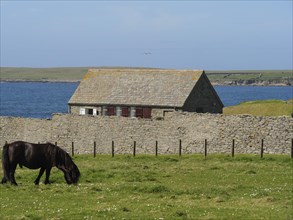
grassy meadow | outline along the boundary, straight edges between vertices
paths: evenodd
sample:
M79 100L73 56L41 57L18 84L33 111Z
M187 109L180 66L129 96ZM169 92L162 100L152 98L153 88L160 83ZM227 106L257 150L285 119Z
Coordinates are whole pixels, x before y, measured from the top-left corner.
M291 113L293 113L293 99L287 101L277 100L266 100L254 101L244 102L234 106L226 107L223 109L223 113L227 115L240 114L248 114L258 116L291 116Z
M68 186L65 182L61 172L54 168L51 174L51 180L52 184L35 186L33 182L39 171L17 168L16 179L19 185L16 187L9 184L0 185L0 219L200 219L204 220L211 219L280 219L288 220L293 218L293 160L287 155L267 155L262 159L256 155L237 155L233 158L227 155L209 155L206 160L203 155L184 155L180 157L176 155L166 155L152 156L138 155L134 157L127 155L118 155L113 158L108 155L99 155L95 158L91 155L78 155L73 158L80 169L82 175L78 186L72 185ZM2 169L0 175L3 176Z
M284 80L292 80L292 70L230 70L228 71L206 71L207 74L209 78L212 82L215 81L220 82L232 80L232 81L245 80L252 80L267 81L274 80L282 82Z

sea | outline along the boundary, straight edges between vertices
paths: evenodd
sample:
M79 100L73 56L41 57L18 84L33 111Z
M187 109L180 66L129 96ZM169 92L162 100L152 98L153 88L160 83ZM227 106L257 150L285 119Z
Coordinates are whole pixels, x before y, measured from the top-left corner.
M0 116L28 117L33 118L51 118L53 113L64 113L68 112L68 108L67 103L80 83L42 82L0 82ZM288 100L293 98L293 86L214 86L214 87L225 107L239 104L242 102L260 100L268 100L273 99Z

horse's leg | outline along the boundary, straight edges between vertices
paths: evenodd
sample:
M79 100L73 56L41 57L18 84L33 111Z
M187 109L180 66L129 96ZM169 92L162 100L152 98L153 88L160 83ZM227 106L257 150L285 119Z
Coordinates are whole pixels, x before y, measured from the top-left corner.
M35 181L34 180L35 185L38 185L41 177L43 174L45 170L45 168L41 167L41 170L40 168L39 174Z
M46 175L45 184L49 184L50 182L49 183L50 172L52 168L53 167L50 167L46 169Z
M9 174L9 181L12 183L10 184L17 185L14 174L15 174L15 172L17 164L11 164Z
M5 184L7 182L7 178L4 176L2 179L1 184Z

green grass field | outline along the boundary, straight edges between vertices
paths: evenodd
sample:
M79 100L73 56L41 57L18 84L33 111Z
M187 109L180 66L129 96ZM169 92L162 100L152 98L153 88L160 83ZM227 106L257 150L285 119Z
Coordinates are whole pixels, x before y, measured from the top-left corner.
M246 80L250 79L263 80L286 79L292 78L292 74L293 74L292 70L231 70L227 71L206 71L206 72L211 80L214 79L231 79L235 80L240 79Z
M234 106L226 107L223 109L223 113L227 115L240 114L249 114L257 116L291 116L291 113L293 113L293 101L292 99L287 101L277 100L268 100L252 101L240 103L239 105Z
M262 159L256 155L236 155L234 159L226 155L209 155L205 160L203 155L185 155L181 157L174 155L145 156L141 155L134 157L126 155L118 155L113 158L107 155L100 155L95 158L91 155L76 155L73 160L79 166L81 173L80 183L76 186L68 186L65 182L61 172L54 168L51 174L52 184L35 186L33 182L39 171L17 168L16 179L19 185L16 187L9 184L0 185L0 219L200 219L204 220L211 219L259 219L286 220L293 219L293 160L287 155L267 155ZM2 169L0 175L3 176Z

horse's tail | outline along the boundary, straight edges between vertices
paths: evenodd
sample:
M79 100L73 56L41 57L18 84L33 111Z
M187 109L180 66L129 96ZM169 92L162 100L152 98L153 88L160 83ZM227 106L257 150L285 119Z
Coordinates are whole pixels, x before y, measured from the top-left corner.
M9 146L10 145L6 144L3 146L2 157L2 165L3 169L4 177L6 180L9 180Z

